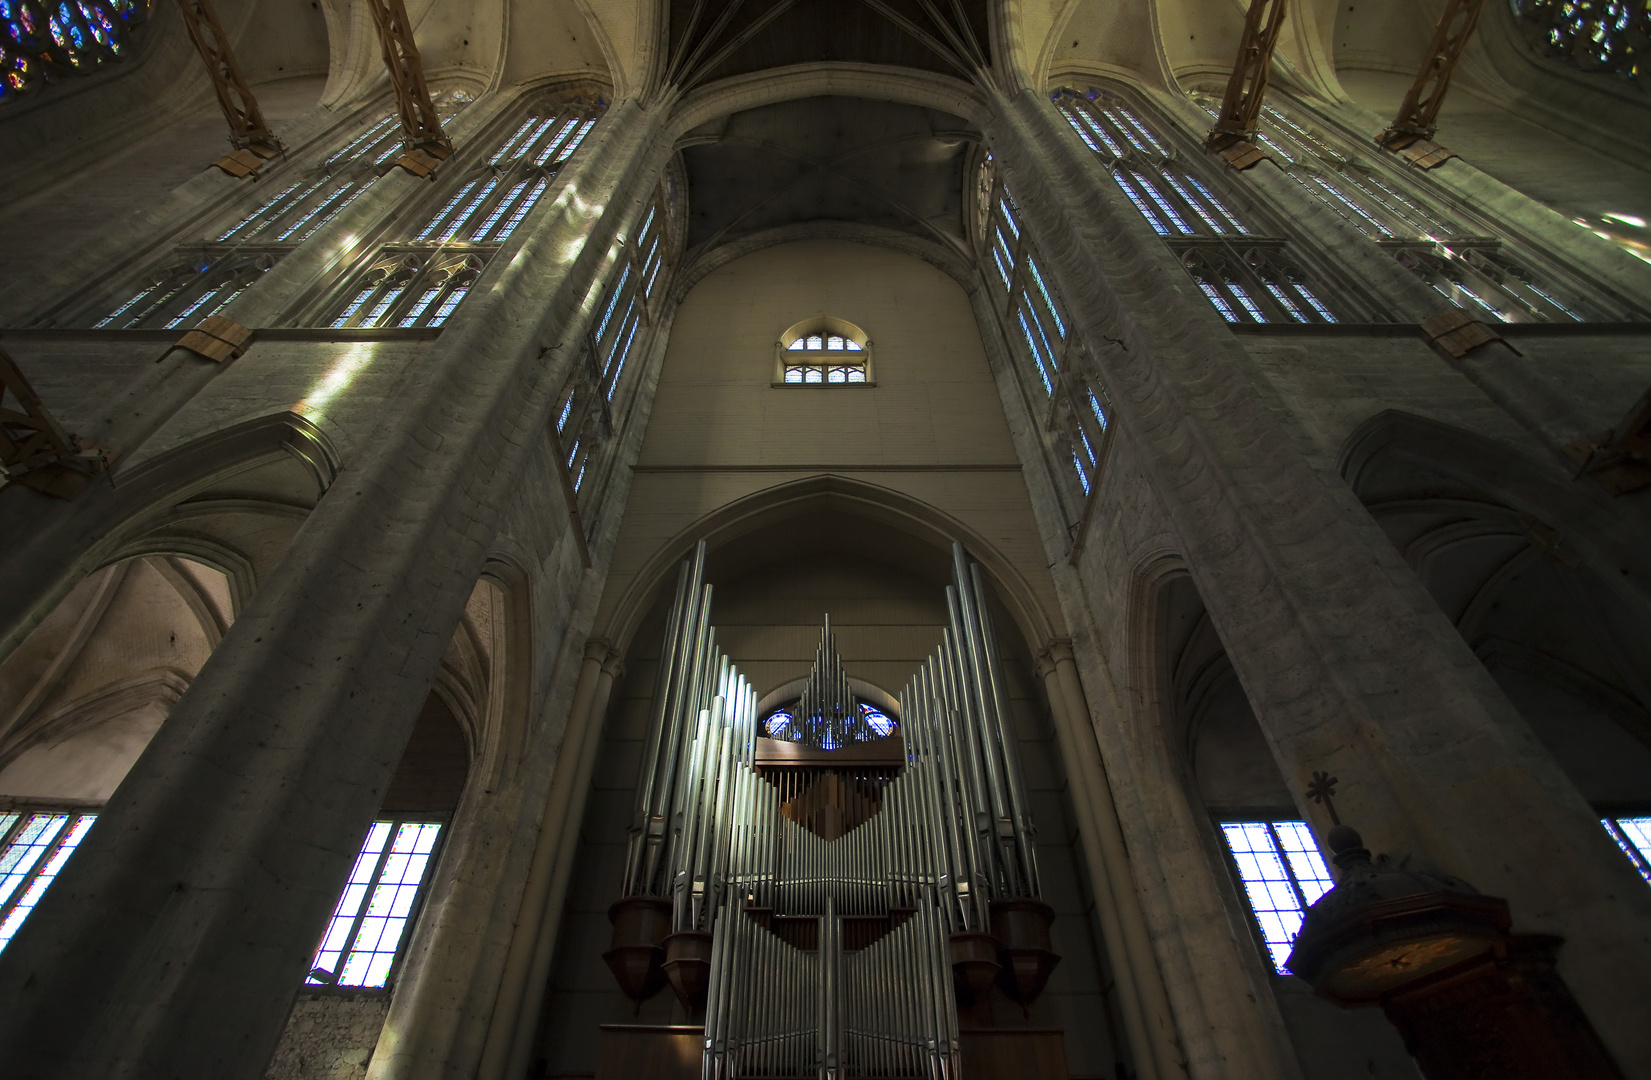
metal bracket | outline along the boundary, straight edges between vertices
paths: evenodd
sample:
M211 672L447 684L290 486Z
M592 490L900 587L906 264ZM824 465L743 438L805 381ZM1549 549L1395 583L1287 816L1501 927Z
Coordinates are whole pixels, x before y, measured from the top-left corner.
M182 348L208 359L221 363L242 356L254 331L225 317L214 315L203 320L176 342L173 348Z
M368 0L379 35L383 57L396 98L398 111L409 151L396 163L421 179L430 176L441 162L452 154L454 147L444 134L427 86L420 57L403 0Z
M1402 153L1417 167L1432 168L1455 155L1448 149L1431 141L1437 129L1437 117L1459 58L1478 23L1485 0L1448 0L1445 10L1437 23L1421 68L1403 100L1396 119L1390 127L1374 138L1377 143L1387 149Z
M1253 143L1268 83L1271 60L1284 23L1289 0L1251 0L1233 71L1224 94L1217 121L1205 140L1207 147L1223 156L1231 167L1241 170L1251 167L1267 155Z
M178 0L189 33L206 66L230 130L230 139L236 149L213 164L237 179L256 174L265 161L280 154L284 147L270 130L236 59L228 37L209 0Z
M20 484L58 498L71 500L115 460L119 452L65 432L40 399L20 369L4 350L0 350L0 474L5 486ZM5 406L6 391L17 401L17 409Z
M1487 324L1473 318L1459 308L1453 307L1426 320L1420 324L1430 343L1441 348L1455 358L1462 358L1483 345L1499 342L1517 355L1521 355L1503 337Z

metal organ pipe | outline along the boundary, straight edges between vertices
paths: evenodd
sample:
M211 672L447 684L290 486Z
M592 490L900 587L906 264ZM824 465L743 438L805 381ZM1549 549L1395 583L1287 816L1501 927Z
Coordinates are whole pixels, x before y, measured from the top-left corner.
M950 954L951 934L988 929L992 901L1038 894L1034 827L1019 763L1000 658L980 572L957 546L941 644L897 697L902 756L833 759L825 755L878 738L853 693L828 621L790 731L806 753L759 757L758 693L717 645L701 544L681 568L667 624L625 872L626 896L670 896L673 930L710 933L701 1080L759 1076L843 1080L850 1076L958 1077L959 1038Z

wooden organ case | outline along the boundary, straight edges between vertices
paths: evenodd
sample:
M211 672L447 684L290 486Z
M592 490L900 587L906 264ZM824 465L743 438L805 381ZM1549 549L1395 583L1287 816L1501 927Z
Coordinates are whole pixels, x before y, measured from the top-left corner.
M815 662L798 701L758 716L756 692L716 645L702 544L680 569L638 785L621 898L611 906L612 946L603 956L626 994L638 1002L670 985L695 1024L678 1026L604 1025L598 1080L722 1080L1067 1079L1062 1031L1020 1024L1060 959L1049 945L1053 909L1040 898L1035 831L1016 752L997 647L979 570L956 545L943 642L900 694L897 710L864 700L853 691L826 621Z

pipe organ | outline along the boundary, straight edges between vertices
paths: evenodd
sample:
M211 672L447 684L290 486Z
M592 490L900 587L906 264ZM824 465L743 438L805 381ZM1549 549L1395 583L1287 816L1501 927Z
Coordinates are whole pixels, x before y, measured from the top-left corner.
M858 694L843 666L827 619L811 672L797 699L759 712L757 692L717 645L703 543L681 567L668 620L628 844L621 898L610 907L614 943L603 956L625 992L639 1003L669 984L690 1016L704 1025L693 1066L654 1072L713 1080L740 1078L951 1078L966 1071L958 1010L996 986L1022 1005L1037 997L1059 959L1050 947L1051 908L1040 899L1035 827L1021 775L997 646L979 569L954 545L944 640L894 701L868 688Z

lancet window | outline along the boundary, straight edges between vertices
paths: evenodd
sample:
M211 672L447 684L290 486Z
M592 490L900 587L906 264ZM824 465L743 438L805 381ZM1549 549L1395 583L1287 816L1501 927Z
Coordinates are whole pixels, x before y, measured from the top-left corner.
M1577 321L1615 317L1585 297L1585 290L1565 283L1565 275L1452 212L1402 181L1373 157L1353 152L1314 128L1276 94L1264 108L1256 140L1288 176L1434 289L1446 300L1484 321ZM1215 101L1206 98L1199 101L1213 117L1218 113Z
M1565 60L1586 72L1606 74L1629 81L1643 90L1651 91L1651 8L1641 0L1509 0L1513 15L1533 47L1542 54Z
M16 810L0 812L0 951L5 949L95 822L96 813L68 809L62 810L42 809L30 812Z
M8 102L63 76L88 74L129 55L137 29L147 22L151 12L151 0L0 0L0 103Z
M1267 235L1269 230L1252 213L1240 211L1213 175L1188 163L1170 141L1127 104L1093 89L1083 95L1065 88L1054 96L1058 108L1086 145L1103 161L1118 189L1179 257L1210 303L1229 322L1333 323L1340 321L1328 296L1315 284L1285 238Z
M443 822L395 817L373 822L312 962L307 985L381 990L390 983L421 904L422 894L435 864Z
M301 176L281 186L259 206L218 225L204 242L179 245L116 305L103 308L91 325L114 329L188 327L220 311L284 257L366 191L382 175L392 167L404 148L399 120L393 114L378 118ZM445 121L453 116L471 99L460 91L438 95L437 106Z
M503 131L485 161L470 172L439 173L442 189L412 222L402 227L402 239L387 244L332 297L321 320L334 328L439 327L448 320L493 256L520 227L598 120L595 105L541 102Z
M1335 885L1308 825L1298 820L1222 821L1219 826L1263 942L1277 974L1290 974L1285 964L1308 908Z
M627 240L616 273L595 310L595 318L559 396L554 415L555 446L559 448L573 489L582 504L589 502L590 479L606 466L606 450L628 414L628 401L615 399L634 356L648 348L649 330L663 294L664 266L671 246L669 182L662 185L634 237Z
M1023 368L1042 391L1046 411L1045 429L1057 456L1071 464L1078 487L1088 497L1103 463L1111 407L1103 386L1085 373L1087 352L1071 324L1067 310L1048 277L1032 239L1025 234L1014 198L997 173L989 155L981 164L980 192L988 197L979 236L987 281L1003 294L1002 315L1006 336L1025 358Z

